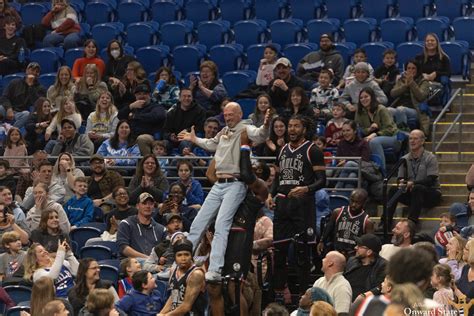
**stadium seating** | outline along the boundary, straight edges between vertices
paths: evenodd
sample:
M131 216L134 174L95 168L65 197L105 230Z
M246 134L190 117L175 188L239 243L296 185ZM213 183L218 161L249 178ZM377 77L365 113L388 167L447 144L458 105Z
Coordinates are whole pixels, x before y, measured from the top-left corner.
M366 51L367 57L367 62L372 65L375 70L379 65L381 65L383 57L383 53L386 49L391 48L393 49L394 47L393 43L389 42L371 42L369 43L365 43L360 46L360 48L362 48Z
M291 14L292 18L300 19L304 22L320 17L321 13L321 10L323 6L323 1L319 0L290 0Z
M182 14L181 7L172 0L158 0L153 2L151 10L151 15L153 20L161 24L165 24L164 23L182 19Z
M236 96L240 92L248 88L249 84L255 83L256 75L255 71L244 71L233 71L225 73L222 77L222 81L227 91L228 96L232 98Z
M318 45L314 43L298 43L296 44L290 44L285 46L287 47L284 48L282 53L284 57L288 58L292 64L293 68L296 68L296 66L303 57L309 53L318 49Z
M346 65L350 64L351 59L355 49L357 47L355 43L349 42L346 42L342 43L335 43L335 45L336 49L340 52Z
M453 19L457 17L469 15L471 10L470 4L471 6L471 0L435 0L436 12L437 16L442 16L450 18L448 19Z
M398 0L398 12L399 16L408 17L415 19L428 16L430 15L433 9L432 6L432 0Z
M338 32L340 25L340 20L333 18L326 19L317 19L309 21L306 26L307 32L307 38L309 42L319 43L321 34L328 34L332 35L334 40L337 40L338 36Z
M435 33L440 40L444 40L448 39L448 31L450 24L449 19L445 17L427 17L425 18L421 18L417 20L416 24L416 28L418 40L423 41L427 33Z
M246 50L246 61L248 68L249 69L253 70L257 70L259 67L261 59L262 59L266 44L253 44L255 45L250 45ZM277 49L277 52L280 52L281 48L282 47L278 44L274 43L271 44Z
M326 16L330 18L336 18L342 20L350 19L358 15L357 10L356 4L354 0L332 0L325 2L326 6Z
M29 301L31 298L32 289L29 287L24 286L20 285L8 285L3 288L5 291L16 304L19 304L20 302Z
M49 73L45 73L40 75L38 79L38 80L42 86L47 87L48 87L54 84L56 77L56 73L58 72L53 72Z
M287 9L286 2L281 0L255 0L255 4L254 8L255 12L257 18L266 21L268 24L273 21L282 19L286 18L287 13Z
M102 48L107 46L109 42L113 39L121 40L124 29L124 25L119 22L112 22L108 23L104 23L95 25L92 27L91 34L92 38L96 41L99 48Z
M192 43L192 38L193 22L185 20L179 21L168 22L161 25L161 44L169 46L172 49L179 45L184 45Z
M417 55L423 52L423 46L421 43L415 42L405 42L407 43L402 43L398 45L396 49L397 53L397 59L400 70L404 68L404 64L409 60L414 58Z
M210 48L209 53L209 58L216 63L218 67L220 76L227 72L241 69L243 66L243 46L239 44L224 44L222 45L217 45Z
M381 0L377 1L369 0L361 0L362 13L364 17L368 17L373 18L379 21L389 17L393 14L394 8L393 4L394 4L392 0Z
M253 20L239 21L235 23L233 29L235 42L241 44L245 48L249 47L250 45L262 43L264 42L265 38L266 27L267 25L265 21L256 19L258 20Z
M294 43L298 43L302 41L302 37L303 23L300 19L289 19L287 20L281 20L273 21L270 25L270 29L272 42L278 43L283 46Z
M228 21L233 24L241 20L245 20L249 18L250 14L249 4L247 1L237 0L222 0L220 4L220 11L222 19Z
M137 0L127 0L121 2L118 6L117 10L119 21L126 26L132 23L140 22L148 20L148 12L146 7L141 1Z
M170 52L170 51L168 46L162 45L155 45L151 46L142 47L136 50L135 54L137 59L143 66L146 72L154 72L166 63Z
M149 46L157 44L158 40L159 24L155 21L150 21L148 22L141 22L129 24L127 28L127 44L136 49L141 48L139 47Z
M181 45L176 47L173 51L173 59L174 69L184 74L195 71L199 71L199 66L201 62L205 56L207 48L203 45L196 44L198 45Z
M43 4L39 3L25 3L21 8L20 14L21 14L22 21L24 25L37 25L41 23L41 20L43 16L47 13L47 9L46 8Z
M469 43L469 47L470 49L474 49L474 32L472 31L474 28L474 17L458 17L453 20L452 25L452 26L454 30L454 38L457 40L463 40L468 42Z
M346 20L343 24L344 32L344 36L346 41L355 43L359 46L364 43L374 41L376 36L376 29L377 21L372 18L359 18L357 19L350 19Z
M201 22L214 20L216 18L217 12L216 8L210 3L206 0L188 0L184 8L186 19L191 21L195 24L193 25L197 25Z
M115 12L113 8L107 1L101 0L95 0L95 1L87 3L85 7L86 22L92 26L98 24L110 22L114 21L115 16Z
M413 19L408 17L404 17L402 18L390 18L382 20L380 24L380 32L382 40L391 42L397 45L404 42L412 40Z
M39 63L41 67L41 71L45 73L52 73L52 72L56 73L61 64L62 53L62 48L40 48L42 49L37 49L31 52L30 57L30 61Z
M75 242L77 245L77 250L80 251L84 246L87 240L88 240L92 238L100 237L101 233L99 229L91 227L78 227L72 230L71 229L70 236L71 240ZM79 253L75 253L78 257Z
M100 245L92 245L90 246L85 246L80 249L80 257L83 258L92 258L98 261L102 260L111 259L112 259L112 250L107 247Z
M222 20L220 21L206 21L199 23L197 30L198 43L205 45L207 47L211 47L215 45L226 44L229 42L230 34L230 22Z
M471 53L469 49L469 44L465 41L454 41L452 42L441 42L441 47L449 57L450 61L451 75L454 76L461 76L463 80L470 80L471 57Z

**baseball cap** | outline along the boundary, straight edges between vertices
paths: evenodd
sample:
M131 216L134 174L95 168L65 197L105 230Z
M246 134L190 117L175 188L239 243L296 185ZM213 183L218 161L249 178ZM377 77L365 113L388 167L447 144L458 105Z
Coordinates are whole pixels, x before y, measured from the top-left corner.
M182 218L180 214L174 213L167 213L165 217L165 222L167 226L171 221L171 220L176 218L177 219L181 220L182 222Z
M104 157L102 155L98 154L95 154L91 156L89 160L89 162L91 162L95 160L104 161Z
M366 247L370 249L375 253L379 253L381 249L381 242L379 238L373 234L365 234L360 237L356 237L355 239L357 246L362 246Z
M146 200L151 199L154 203L155 201L155 200L153 196L149 193L148 192L144 192L140 194L138 199L139 203L144 203Z
M279 66L277 65L281 64L287 67L292 67L292 65L289 59L282 57L278 59L275 66Z
M142 92L145 93L150 93L151 91L150 92L150 87L148 85L144 84L140 84L135 88L134 93L134 94Z

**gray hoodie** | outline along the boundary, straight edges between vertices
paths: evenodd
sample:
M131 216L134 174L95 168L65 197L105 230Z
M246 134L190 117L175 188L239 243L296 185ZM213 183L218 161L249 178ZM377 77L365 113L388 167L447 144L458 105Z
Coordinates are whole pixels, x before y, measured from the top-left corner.
M121 255L126 246L131 246L134 250L147 255L150 254L154 247L165 238L165 230L164 226L158 223L153 219L151 219L151 223L147 225L140 224L138 220L138 215L133 215L122 221L119 225L117 235L117 242Z
M63 233L68 234L70 231L71 226L69 222L66 214L62 206L58 203L51 200L48 200L45 207L43 209L39 209L35 206L31 208L27 214L25 222L29 229L32 231L38 228L40 223L41 215L43 210L52 209L56 210L59 216L59 226Z
M350 103L354 105L357 105L359 101L359 97L360 91L364 88L369 87L373 89L377 99L378 103L385 105L388 101L387 97L377 83L373 79L367 78L364 82L360 82L355 80L345 87L341 96L342 102L346 105Z

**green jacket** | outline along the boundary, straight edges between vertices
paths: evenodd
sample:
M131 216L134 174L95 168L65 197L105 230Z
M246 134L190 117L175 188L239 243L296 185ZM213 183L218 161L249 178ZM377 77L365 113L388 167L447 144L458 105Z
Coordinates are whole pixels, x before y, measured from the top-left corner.
M405 82L405 78L403 76L399 79L398 79L394 87L391 91L391 97L396 98L391 105L392 107L396 107L401 105L419 110L418 105L423 102L426 101L429 93L429 82L422 77L415 81L416 80L412 81L408 86ZM399 104L400 98L404 93L409 93L411 98L412 104Z
M357 111L355 117L355 121L362 130L365 137L370 134L369 129L372 123L376 123L380 129L376 132L377 136L394 136L398 131L397 127L395 123L391 114L386 107L382 105L378 105L377 109L374 114L373 119L370 118L368 113L366 109L362 107L361 112Z

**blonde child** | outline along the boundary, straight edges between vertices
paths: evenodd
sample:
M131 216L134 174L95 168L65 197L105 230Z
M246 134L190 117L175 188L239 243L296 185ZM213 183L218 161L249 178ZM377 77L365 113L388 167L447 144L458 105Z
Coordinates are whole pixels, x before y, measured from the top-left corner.
M451 269L448 265L444 264L438 264L434 266L432 275L431 280L431 284L437 291L433 295L433 300L438 303L444 306L449 306L449 301L454 301L454 293L451 287L453 283L453 277L451 273Z
M28 154L25 141L19 129L15 127L11 127L8 131L7 136L5 143L5 148L4 155L5 159L9 161L11 169L16 172L21 171L21 168L26 168L24 169L29 170L28 162L26 158L7 158L18 156L24 157L28 156Z

